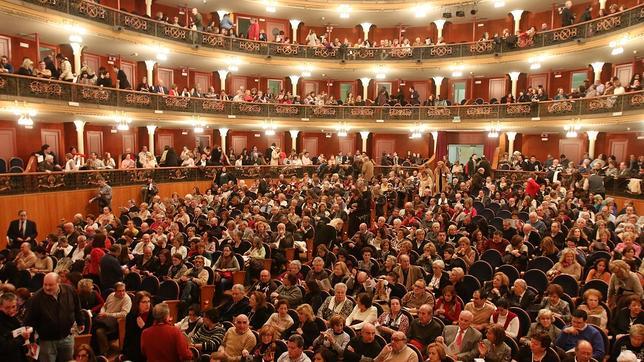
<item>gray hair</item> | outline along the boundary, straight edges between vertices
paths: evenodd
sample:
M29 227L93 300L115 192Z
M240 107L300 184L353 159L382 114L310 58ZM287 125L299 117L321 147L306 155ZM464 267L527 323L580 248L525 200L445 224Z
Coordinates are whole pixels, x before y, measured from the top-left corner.
M158 322L165 322L165 321L169 315L169 306L164 302L156 305L153 309L153 316L155 321Z
M245 289L243 285L241 284L235 284L234 286L233 284L232 290L241 291L243 294L245 291Z
M344 283L338 283L334 286L334 290L342 289L346 292L348 288L346 284Z
M514 283L520 285L523 289L527 289L528 286L527 285L526 281L523 279L516 279Z

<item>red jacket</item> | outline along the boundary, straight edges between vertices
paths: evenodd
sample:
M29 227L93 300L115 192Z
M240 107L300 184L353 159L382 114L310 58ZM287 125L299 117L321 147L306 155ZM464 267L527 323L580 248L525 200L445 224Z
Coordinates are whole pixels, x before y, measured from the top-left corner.
M540 185L532 178L529 178L526 186L525 193L532 197L533 197L537 194L540 189Z
M145 329L141 336L141 351L147 361L164 362L173 362L187 360L192 360L193 356L188 346L186 339L178 328L170 324L164 323L157 323L149 328Z

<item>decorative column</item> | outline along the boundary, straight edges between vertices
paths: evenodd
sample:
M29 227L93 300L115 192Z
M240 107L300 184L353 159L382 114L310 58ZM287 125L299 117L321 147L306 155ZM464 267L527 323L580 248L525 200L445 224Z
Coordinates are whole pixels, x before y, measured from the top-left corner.
M289 78L291 82L292 90L292 96L296 96L297 94L297 85L300 78L300 76L298 75L290 75Z
M594 81L601 80L601 74L603 67L605 63L603 62L592 62L591 65L593 69L594 73Z
M586 132L588 136L589 145L589 149L588 152L591 159L593 159L595 155L595 145L599 131L595 131L591 130Z
M148 149L154 156L155 152L155 146L154 137L157 126L155 125L148 125L146 126L148 133Z
M226 152L226 137L229 130L230 129L224 128L220 128L219 131L221 138L221 144L222 152Z
M74 123L77 134L77 152L82 155L86 154L85 153L84 146L84 127L86 123L85 121L79 120L74 120L73 124Z
M74 73L77 77L78 76L80 75L81 67L81 58L82 50L84 47L83 45L77 42L71 42L70 45L72 49L73 53L74 67Z
M221 90L224 91L226 90L226 79L229 72L228 70L218 70L217 73L219 74L221 86Z
M514 34L516 34L520 29L520 23L521 17L524 11L525 10L521 10L517 9L510 12L512 14L514 21Z
M440 97L440 90L444 77L442 76L435 76L432 78L436 88L436 99L438 100Z
M362 146L361 151L365 153L367 152L367 145L368 137L370 133L369 131L363 131L359 132L360 136L361 136Z
M289 130L289 131L291 138L291 150L293 151L297 151L297 138L300 131L298 130Z
M436 154L437 146L438 131L432 131L431 133L433 140L433 155L435 155Z
M606 7L607 0L599 0L600 10L603 9L604 9L605 11Z
M362 28L364 35L364 40L368 40L369 34L370 29L373 24L372 23L364 22L365 23L361 23L360 25Z
M146 8L146 15L151 18L152 16L152 0L145 0Z
M446 22L446 20L442 19L438 19L433 21L433 23L437 26L438 34L438 38L442 38L443 36L443 29Z
M155 84L153 77L153 72L155 64L156 66L156 61L154 60L145 60L146 69L147 73L147 78L148 84Z
M514 98L516 99L517 95L517 87L519 75L522 74L519 72L510 72L508 74L511 80L511 91Z
M506 135L508 139L508 149L509 159L511 158L514 151L514 142L516 138L517 132L506 132Z
M364 78L360 78L360 79L362 86L362 95L363 101L367 101L366 100L368 97L368 87L371 79L366 77L362 77Z
M292 19L290 20L289 21L291 26L292 32L292 43L297 43L297 34L298 28L301 22L301 20L296 19Z

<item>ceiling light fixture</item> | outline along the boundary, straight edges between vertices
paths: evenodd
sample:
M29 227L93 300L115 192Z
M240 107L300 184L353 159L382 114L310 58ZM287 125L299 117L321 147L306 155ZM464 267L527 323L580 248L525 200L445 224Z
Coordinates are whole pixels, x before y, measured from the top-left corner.
M264 0L264 2L266 6L266 11L270 13L276 13L277 3L275 0Z
M569 138L575 138L578 136L578 132L581 128L581 126L579 123L579 119L573 119L571 124L566 125L565 124L564 129L566 132L566 137Z
M34 123L32 117L35 117L37 114L37 110L28 107L24 101L21 107L16 100L14 103L13 112L18 118L18 125L28 128L32 127Z
M488 137L493 138L498 138L500 133L502 129L500 121L495 121L497 122L491 122L489 126L485 129L488 131Z
M125 112L121 111L116 111L114 117L114 122L116 123L116 127L118 131L128 131L129 129L129 125L131 124L132 120L131 118L127 116Z
M337 10L339 13L340 18L344 19L348 19L350 16L351 8L350 6L346 4L341 4L343 5L338 6Z
M193 132L197 134L203 133L204 131L205 126L205 122L201 121L200 116L198 115L193 115L191 120L193 127Z
M413 7L412 6L412 10L416 18L424 18L430 10L431 8L429 4L420 4Z
M266 136L274 136L276 133L276 127L271 119L267 121L265 121L262 127Z
M628 43L630 39L628 35L629 34L627 34L623 36L623 37L616 41L612 41L609 43L609 47L612 48L611 53L613 56L622 54L624 52L624 48L622 47Z
M425 131L425 125L418 123L417 122L410 130L410 139L417 139L422 138L422 136Z
M344 122L342 123L341 123L336 127L337 131L337 136L340 137L347 137L350 127Z
M500 8L505 6L506 5L505 1L495 1L494 3L494 7L496 8Z

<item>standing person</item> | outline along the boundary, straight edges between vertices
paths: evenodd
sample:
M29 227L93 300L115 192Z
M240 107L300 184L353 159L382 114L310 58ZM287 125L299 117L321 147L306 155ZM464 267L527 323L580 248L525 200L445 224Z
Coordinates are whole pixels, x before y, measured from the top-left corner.
M561 26L564 27L568 26L573 25L575 18L575 14L571 11L572 5L572 1L569 0L565 2L565 6L564 7L559 9L559 11L561 15L561 22L562 22Z
M16 316L18 311L17 306L17 296L12 293L8 292L0 295L0 353L6 361L24 362L28 361L24 342L29 340L32 330L26 329L16 337L13 336L12 331L22 327L21 323Z
M63 81L71 82L74 80L74 76L71 63L64 55L59 53L56 57L60 64L60 74L58 78Z
M99 263L100 265L100 270L99 277L102 290L114 287L115 283L123 281L123 270L118 259L121 252L121 244L114 244L109 248L109 253L102 256Z
M126 316L126 320L125 324L126 328L123 345L123 353L128 361L139 362L145 361L141 347L141 337L144 330L152 326L153 322L151 315L151 295L145 291L139 291L135 296L130 313Z
M189 348L186 340L179 329L172 324L170 319L169 306L165 303L159 303L153 309L152 313L154 318L155 324L149 328L143 331L141 338L141 351L143 355L148 361L165 362L170 362L184 360L191 360L193 356Z
M248 29L248 36L247 36L249 40L255 40L255 41L259 40L260 32L260 27L257 18L251 18L251 23Z
M70 332L74 322L78 325L79 334L83 332L84 327L79 298L72 286L60 283L59 274L51 272L45 275L42 289L35 293L30 301L25 318L25 325L33 327L40 337L40 353L39 360L43 362L56 361L68 361L73 359L73 337Z
M192 10L192 14L193 28L198 31L203 31L203 18L202 14L200 14L197 8L193 8Z
M20 210L18 213L18 219L11 221L7 233L7 237L9 241L9 248L14 249L19 249L21 244L25 242L33 243L37 235L37 227L35 222L27 219L27 210Z
M101 210L105 207L111 207L112 195L112 188L107 183L104 179L99 179L98 183L99 185L98 194L89 201L90 204L94 202L94 201L98 201L99 210Z
M123 70L116 66L113 67L115 73L116 73L117 84L119 89L130 89L132 88L126 74Z

